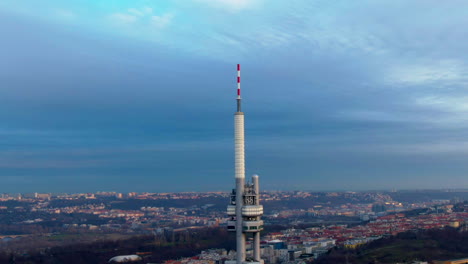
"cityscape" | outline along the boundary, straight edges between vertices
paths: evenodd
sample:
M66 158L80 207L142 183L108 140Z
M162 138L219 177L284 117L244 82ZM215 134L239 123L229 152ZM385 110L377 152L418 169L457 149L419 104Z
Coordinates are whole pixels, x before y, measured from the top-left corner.
M25 194L1 194L0 199L0 216L1 224L0 249L9 252L27 252L71 244L92 243L105 239L124 239L147 235L166 243L188 233L195 232L204 229L217 229L226 230L230 219L226 212L226 202L230 200L230 192L184 193L136 193L98 192L94 193L60 194L37 193ZM395 191L382 192L309 192L305 191L275 192L263 191L259 197L265 207L264 219L266 232L261 236L261 258L267 263L303 262L316 259L335 247L354 248L384 237L419 229L462 228L467 226L468 212L468 204L462 202L468 198L468 190L455 190ZM166 259L163 263L214 263L235 259L235 248L232 244L230 248L206 249L185 258ZM247 240L246 250L247 256L253 256L253 240ZM140 258L147 259L153 257L147 252Z

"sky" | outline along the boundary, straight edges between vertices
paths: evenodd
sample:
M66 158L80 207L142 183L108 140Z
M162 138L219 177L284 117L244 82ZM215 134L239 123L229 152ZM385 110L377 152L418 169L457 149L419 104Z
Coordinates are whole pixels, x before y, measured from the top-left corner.
M468 26L468 1L404 0L287 0L67 0L1 0L0 8L0 192L79 192L112 191L124 192L229 191L234 185L233 114L236 108L236 63L242 64L243 108L246 120L246 175L259 174L262 190L358 190L468 188Z

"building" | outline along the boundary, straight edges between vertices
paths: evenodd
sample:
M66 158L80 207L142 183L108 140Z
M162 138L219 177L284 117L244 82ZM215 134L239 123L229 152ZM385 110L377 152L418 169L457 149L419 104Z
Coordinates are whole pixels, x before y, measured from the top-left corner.
M432 263L437 264L467 264L468 262L468 258L464 258L462 259L447 260L443 261L435 261Z

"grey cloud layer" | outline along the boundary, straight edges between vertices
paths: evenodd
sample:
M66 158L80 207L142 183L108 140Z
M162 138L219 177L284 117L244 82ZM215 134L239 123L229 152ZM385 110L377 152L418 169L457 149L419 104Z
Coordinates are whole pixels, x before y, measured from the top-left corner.
M1 19L0 32L3 40L0 65L0 76L3 82L0 92L5 101L0 107L0 151L0 179L4 179L4 191L49 191L65 191L83 188L126 190L129 180L136 179L147 184L135 183L134 190L157 191L175 190L176 182L187 182L177 190L224 190L232 181L232 113L234 109L235 63L241 62L247 125L247 171L265 176L265 187L271 189L289 188L334 189L467 187L466 142L467 47L468 37L463 30L468 22L462 11L467 9L464 2L415 1L359 2L339 1L332 5L327 1L306 2L296 1L283 10L273 4L273 15L252 8L244 10L258 19L246 19L240 26L251 28L237 32L234 27L222 23L203 33L178 32L189 41L194 41L195 47L182 49L183 45L172 47L121 39L115 36L102 36L64 30L58 26L45 23L34 25L26 18L7 15ZM281 183L285 176L295 181L287 186ZM236 20L234 13L225 20ZM195 185L204 178L204 186Z

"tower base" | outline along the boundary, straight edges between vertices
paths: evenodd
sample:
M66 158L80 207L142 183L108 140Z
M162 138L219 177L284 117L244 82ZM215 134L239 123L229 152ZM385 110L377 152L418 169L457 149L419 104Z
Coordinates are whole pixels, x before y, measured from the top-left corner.
M264 264L264 261L262 260L260 261L245 261L241 263L243 264ZM227 260L226 259L225 264L237 264L237 261L235 260Z

